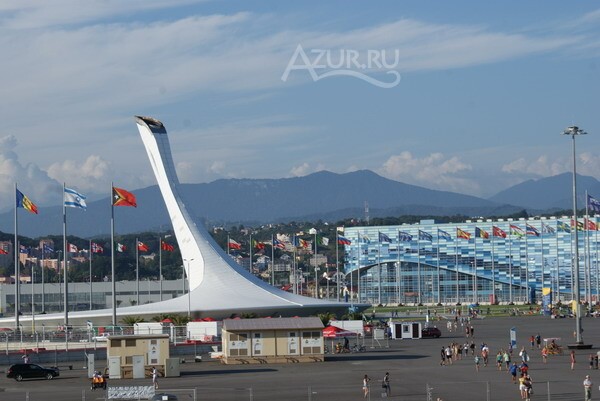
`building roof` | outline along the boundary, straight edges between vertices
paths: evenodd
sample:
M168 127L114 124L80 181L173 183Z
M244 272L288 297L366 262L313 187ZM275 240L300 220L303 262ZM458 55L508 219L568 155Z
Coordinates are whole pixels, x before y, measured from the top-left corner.
M301 329L323 329L324 326L320 318L316 317L307 317L305 318L297 317L291 318L270 318L248 319L228 319L223 321L223 329L227 331L260 330L278 330Z

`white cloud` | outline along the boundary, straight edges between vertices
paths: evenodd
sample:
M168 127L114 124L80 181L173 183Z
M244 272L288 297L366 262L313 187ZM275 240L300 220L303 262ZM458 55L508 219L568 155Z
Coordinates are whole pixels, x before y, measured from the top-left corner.
M290 175L294 177L298 177L307 175L308 174L312 171L311 168L308 163L304 163L300 165L293 167L290 171Z
M434 153L422 158L414 157L410 152L406 151L398 155L391 156L378 171L382 175L388 178L404 182L429 188L467 193L475 193L479 192L479 186L476 180L466 177L465 173L472 171L472 166L462 161L457 156L447 157L441 153Z
M92 155L82 162L71 160L66 160L52 164L48 168L48 175L57 181L66 183L67 187L72 187L85 192L99 192L106 188L109 188L111 182L116 175L109 162L96 155Z
M561 157L557 158L546 155L542 155L535 159L520 158L512 161L502 166L501 171L508 174L524 177L548 177L568 172L572 172L572 159ZM600 156L589 152L583 152L577 155L577 173L583 175L596 176L600 170Z
M17 183L20 191L24 193L35 203L39 205L45 205L60 202L60 198L53 200L53 193L60 197L60 185L49 177L47 173L34 164L30 163L23 165L19 160L18 154L15 151L18 145L17 139L14 136L11 135L0 138L0 201L2 205L12 208L14 204L15 200L14 184Z

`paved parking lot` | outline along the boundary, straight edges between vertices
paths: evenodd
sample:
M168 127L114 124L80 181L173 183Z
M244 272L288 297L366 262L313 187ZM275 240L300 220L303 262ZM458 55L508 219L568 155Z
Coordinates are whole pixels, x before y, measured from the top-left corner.
M540 352L529 350L528 338L538 333L543 337L560 337L565 345L572 339L574 324L572 319L551 319L539 316L527 316L474 320L475 340L478 347L484 341L490 346L491 365L476 372L472 356L457 362L450 366L439 366L439 352L442 346L454 341L465 342L464 332L448 333L445 322L439 322L444 337L438 339L398 340L378 345L366 339L367 353L328 355L325 363L228 366L213 361L197 363L189 362L182 365L182 376L177 378L160 378L161 389L172 389L182 400L193 400L193 388L199 400L241 400L264 401L287 400L362 400L362 377L367 373L371 378L371 399L381 398L380 380L387 371L391 374L392 398L405 401L427 400L426 387L432 387L433 401L439 397L445 401L520 400L520 396L516 385L510 383L510 378L506 371L498 372L493 362L497 350L508 345L510 327L517 328L519 345L526 345L531 356L530 373L534 382L534 400L583 400L582 382L586 374L591 374L594 382L594 395L599 395L600 370L589 370L588 359L589 351L578 351L575 370L570 369L568 351L562 356L551 356L547 365L542 364ZM83 369L61 372L61 377L51 381L35 380L18 383L3 374L0 378L0 397L1 401L74 400L103 398L103 392L89 390L89 384ZM600 319L586 318L583 323L585 341L600 346ZM150 380L113 380L109 385L151 385ZM515 351L513 358L519 358Z

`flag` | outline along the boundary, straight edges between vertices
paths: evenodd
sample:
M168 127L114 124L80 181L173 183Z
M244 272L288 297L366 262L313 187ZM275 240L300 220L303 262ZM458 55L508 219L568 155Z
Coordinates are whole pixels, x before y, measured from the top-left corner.
M81 208L85 210L87 208L86 201L85 202L86 197L74 190L69 188L64 188L64 206L69 207Z
M272 245L274 247L280 249L285 249L286 247L285 243L277 239L274 239Z
M559 232L565 232L570 233L571 231L571 229L569 225L568 225L564 222L558 221L557 224L557 228Z
M5 249L1 248L0 249L0 254L4 255L8 255L9 254Z
M407 233L408 232L399 231L398 236L399 234L398 238L399 242L408 242L412 241L413 238L411 234Z
M597 213L600 212L600 201L596 199L588 194L587 199L587 204L590 211L597 212Z
M545 234L553 234L555 233L555 229L552 227L542 222L542 233Z
M342 236L338 236L338 244L341 245L351 245L351 240Z
M140 241L138 241L137 246L139 251L146 252L150 251L149 250L149 247L147 245Z
M338 226L337 228L337 232L345 233L344 232L345 227L343 226Z
M510 233L511 235L515 235L519 237L521 237L525 235L525 232L519 227L515 225L511 224L510 225Z
M113 187L112 190L112 194L113 206L128 206L137 207L136 199L135 195L121 188Z
M584 226L583 222L579 221L577 221L577 229L578 231L582 231L584 230ZM575 226L574 221L575 220L571 219L571 227L573 227Z
M507 236L506 232L500 228L496 226L493 226L493 236L504 238L508 237Z
M540 232L536 228L531 225L527 223L526 226L526 231L527 235L540 236Z
M462 239L470 240L471 234L459 228L457 228L457 232L456 236L459 238L464 238Z
M303 239L299 238L299 243L300 247L307 249L308 248L311 246L311 242Z
M46 253L53 253L54 251L54 249L49 245L45 243L43 245L43 252Z
M276 234L276 239L281 242L285 244L285 243L289 243L290 241L289 235L285 234Z
M588 219L585 219L586 223L585 225L588 230L598 230L598 224Z
M428 233L421 230L419 230L419 240L433 241L432 240L432 235Z
M174 250L174 246L163 241L161 241L161 249L165 251L173 252Z
M38 210L37 207L30 199L17 189L16 192L16 207L19 208L17 207L23 208L28 211L35 214L38 214Z
M328 246L329 242L329 238L323 236L319 236L317 237L318 241L318 244L324 246Z
M29 252L29 248L25 247L24 245L20 245L19 248L19 252L23 254L28 254Z
M475 237L483 238L485 239L489 239L489 233L486 231L477 227L475 229Z
M92 242L91 245L91 249L92 253L103 253L103 247L96 243Z
M72 253L76 253L78 252L78 248L73 244L70 244L69 242L67 249L68 252Z
M364 234L360 237L364 243L370 243L370 237L368 235Z
M379 237L379 242L386 242L391 243L392 241L389 236L381 232L378 233Z
M260 241L253 240L253 247L256 249L262 250L265 249L265 244L262 242L258 242Z
M438 228L438 237L446 240L450 240L452 239L451 235L447 232Z
M116 248L118 252L122 252L126 251L126 246L122 244L118 243L117 242L117 246Z
M240 250L241 250L241 244L236 241L232 239L229 239L228 244L229 249Z

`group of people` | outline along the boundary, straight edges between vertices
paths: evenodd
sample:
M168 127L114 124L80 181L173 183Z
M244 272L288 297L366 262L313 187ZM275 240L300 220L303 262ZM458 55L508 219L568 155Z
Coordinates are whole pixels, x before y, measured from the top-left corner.
M381 382L382 388L382 396L386 397L390 397L391 395L390 377L389 372L386 372ZM365 373L363 380L363 385L362 387L364 398L368 397L370 390L370 384L371 378Z

